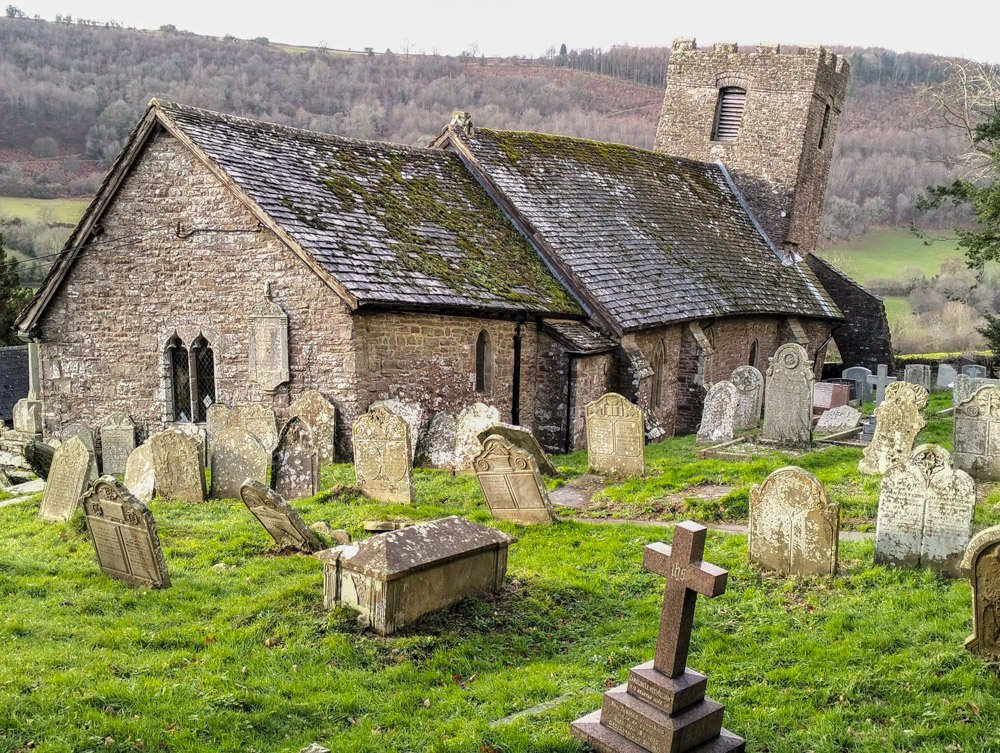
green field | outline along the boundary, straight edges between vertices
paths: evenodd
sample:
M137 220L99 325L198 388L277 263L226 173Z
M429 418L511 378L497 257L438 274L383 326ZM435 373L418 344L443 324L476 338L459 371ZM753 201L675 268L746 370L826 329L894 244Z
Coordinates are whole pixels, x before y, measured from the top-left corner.
M886 296L883 299L887 315L891 328L896 321L913 319L913 313L910 305L905 297L899 296Z
M76 224L79 220L89 203L90 199L42 199L11 197L0 197L0 217L17 218L30 222L35 222Z
M937 273L942 262L948 259L962 256L953 240L936 242L926 245L924 240L907 230L886 228L878 230L847 243L828 246L817 251L817 255L829 261L862 284L866 284L873 278L897 278L903 276L904 270L917 270L928 278Z

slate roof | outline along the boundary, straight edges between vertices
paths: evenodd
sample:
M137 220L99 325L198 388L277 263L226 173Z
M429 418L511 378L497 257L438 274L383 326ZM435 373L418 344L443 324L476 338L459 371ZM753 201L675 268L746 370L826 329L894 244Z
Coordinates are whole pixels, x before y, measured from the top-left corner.
M576 352L583 353L599 353L618 348L618 343L590 327L584 322L569 320L543 319L542 326Z
M840 319L839 309L804 262L786 265L754 224L723 167L627 146L553 135L476 128L471 135L452 125L447 129L471 157L473 163L528 223L528 234L541 240L573 283L584 289L622 332L673 322L711 317L761 313Z

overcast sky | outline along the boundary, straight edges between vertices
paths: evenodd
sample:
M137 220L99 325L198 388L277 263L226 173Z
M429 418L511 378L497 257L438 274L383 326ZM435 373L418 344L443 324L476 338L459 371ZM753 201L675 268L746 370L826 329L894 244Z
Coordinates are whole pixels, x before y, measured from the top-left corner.
M573 1L517 0L436 3L416 0L304 0L221 2L214 0L174 0L170 3L153 3L130 0L8 0L29 15L54 20L56 13L100 21L112 19L131 27L156 29L165 24L202 34L248 38L264 36L275 42L345 48L456 54L470 49L488 56L537 55L565 43L569 48L610 47L615 44L666 46L676 37L696 37L700 44L722 41L871 46L907 51L966 57L985 62L1000 62L1000 1L974 0L954 4L915 0L665 0L655 3L636 0Z

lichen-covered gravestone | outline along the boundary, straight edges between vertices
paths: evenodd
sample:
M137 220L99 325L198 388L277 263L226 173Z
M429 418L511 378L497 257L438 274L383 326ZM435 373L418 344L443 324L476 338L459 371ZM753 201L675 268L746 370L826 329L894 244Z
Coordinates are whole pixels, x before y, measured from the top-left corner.
M729 381L720 381L711 386L705 398L701 422L696 437L696 444L711 444L728 441L733 438L735 414L739 395L736 385Z
M963 375L975 378L988 378L988 370L984 366L977 364L970 364L962 367L962 373Z
M102 467L104 475L122 475L125 471L128 459L135 447L135 425L126 413L114 412L103 423L100 430L102 454Z
M61 431L61 438L64 443L73 437L79 437L84 444L90 454L90 471L92 478L96 479L99 475L97 459L95 450L94 435L93 431L86 425L77 423L73 423L63 427Z
M252 434L267 451L273 451L278 441L278 434L276 417L272 408L261 403L254 403L241 410L241 420L243 428Z
M811 473L794 466L786 466L773 471L762 484L752 486L749 493L748 546L750 561L767 568L786 574L811 575L832 575L836 570L839 535L840 509L838 504L831 502L824 487Z
M289 417L299 416L312 428L320 463L331 463L336 457L335 443L336 431L336 409L333 403L328 400L317 390L308 390L296 398L291 404L289 410Z
M542 478L531 456L516 447L500 435L490 435L483 443L483 451L474 459L474 468L482 491L492 515L498 519L524 523L547 523L555 519Z
M54 453L54 447L38 439L30 439L25 444L22 450L25 459L32 471L39 477L43 479L47 479L50 469Z
M155 469L153 460L152 449L147 442L138 447L129 455L124 476L124 485L140 502L147 503L153 498L155 487Z
M277 444L272 455L270 485L278 494L287 499L309 497L318 493L320 476L318 453L315 446L311 427L298 416L289 419L282 428Z
M994 661L1000 661L1000 526L995 526L982 531L971 540L965 552L961 565L961 572L971 580L972 589L973 632L965 642L966 648Z
M834 433L851 429L857 427L861 418L862 412L846 404L826 411L820 416L815 428L818 433Z
M149 440L153 459L156 491L160 497L173 500L198 503L203 502L206 494L204 466L201 451L194 440L173 429L167 429L151 436Z
M207 432L204 426L191 423L178 423L170 426L171 429L190 439L195 445L200 455L203 467L207 465L209 454L209 445Z
M210 449L215 438L222 432L228 429L243 427L240 412L222 403L216 402L206 408L206 430Z
M267 472L271 456L250 433L239 427L224 430L217 434L211 446L210 465L211 490L210 496L215 499L235 499L239 497L241 487L248 478L263 484L267 482Z
M971 377L963 374L960 374L955 377L953 384L953 394L952 405L956 407L973 395L978 390L986 386L1000 386L1000 380L996 379L991 379Z
M763 428L762 433L763 439L783 445L807 445L811 443L813 385L815 379L812 366L803 347L795 343L786 343L778 348L774 356L770 358L767 373Z
M109 475L99 478L81 500L87 526L101 570L107 575L133 585L160 588L170 587L170 581L154 518L148 508L131 494L123 484Z
M421 441L421 447L417 457L419 461L431 468L450 469L454 468L455 450L455 444L456 414L450 411L442 411L435 414L431 420L427 431Z
M624 476L645 474L644 447L645 443L643 411L620 394L608 392L586 406L586 421L588 465L596 471Z
M874 394L872 384L868 381L868 377L872 376L871 370L865 367L856 366L843 370L841 377L844 379L850 379L858 384L858 394L861 398L863 402L870 402L874 400Z
M967 472L973 477L982 480L1000 480L1000 387L986 386L979 389L955 408L953 428L954 465Z
M414 499L410 429L406 421L383 406L375 405L366 413L358 417L353 423L352 430L356 478L358 489L367 496L384 501L410 503Z
M530 456L541 473L551 476L559 476L558 472L549 459L529 428L503 423L497 423L489 426L478 434L478 440L482 445L489 436L495 435L502 436L505 440Z
M459 471L467 471L472 470L473 460L482 448L478 438L480 432L491 425L500 422L500 412L494 407L478 402L465 408L458 414L455 427L455 461L454 470Z
M735 431L742 431L755 428L760 424L764 389L764 379L760 371L753 366L745 365L736 368L732 373L729 380L737 388L738 396L733 427Z
M295 510L278 494L263 484L248 478L240 487L239 496L250 511L278 544L283 547L291 547L306 553L320 551L324 545L314 531L307 526Z
M403 419L409 428L409 433L411 448L411 461L415 460L417 448L423 436L426 412L422 404L418 402L413 402L395 399L375 401L370 407L380 406Z
M947 451L937 445L925 444L916 448L909 459L897 463L888 469L882 479L876 525L875 562L907 567L927 566L952 576L958 575L961 558L972 535L976 496L975 483L969 475L955 468Z
M907 460L912 452L914 439L927 422L920 412L927 404L928 392L918 385L897 381L886 386L884 402L875 409L876 424L875 432L870 443L864 449L864 455L858 466L860 472L870 474L884 474L892 464Z
M923 364L910 364L905 366L904 373L904 381L922 386L926 390L930 391L931 387L931 366Z
M49 521L67 521L76 508L80 497L96 477L93 473L91 464L92 454L78 435L64 442L55 450L46 483L38 515L39 519Z

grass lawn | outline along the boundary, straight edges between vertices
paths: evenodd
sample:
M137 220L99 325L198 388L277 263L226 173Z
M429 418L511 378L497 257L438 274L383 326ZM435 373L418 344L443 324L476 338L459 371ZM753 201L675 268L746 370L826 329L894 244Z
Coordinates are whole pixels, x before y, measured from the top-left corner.
M581 753L584 747L569 737L568 722L598 707L602 690L624 681L628 668L652 656L662 595L662 579L640 568L643 545L671 537L666 526L565 521L546 527L519 526L491 520L472 475L417 469L417 504L380 505L334 485L354 483L350 464L325 467L321 494L294 504L308 523L323 520L361 536L363 520L378 517L425 519L456 513L513 533L506 590L495 598L467 600L386 639L358 630L352 612L321 609L321 564L309 556L280 556L269 537L238 501L192 504L152 501L173 585L162 592L131 588L100 574L79 515L64 525L37 522L37 500L0 508L0 752L83 753L87 751L221 751L294 753L314 740L336 752ZM748 739L748 751L775 753L884 751L1000 753L1000 681L996 669L962 648L971 628L970 591L967 581L872 565L872 540L840 542L840 572L833 578L785 578L747 565L745 536L710 532L705 558L730 570L728 591L714 601L699 597L689 665L709 674L709 695L727 704L725 725ZM745 518L745 485L762 480L771 469L789 461L781 456L746 462L697 461L691 438L679 438L648 447L649 477L615 483L600 495L605 514L651 516L641 508L666 492L710 480L740 487L721 501L655 513L657 517ZM857 449L831 448L792 459L827 482L833 497L859 516L873 513L878 481L856 475ZM554 457L567 477L586 471L585 455ZM934 417L921 438L947 439L951 419ZM931 411L946 399L935 393ZM997 515L984 509L981 524ZM543 708L505 720L542 703Z
M849 242L828 246L815 252L864 285L872 278L895 278L900 276L905 269L917 269L929 278L938 272L942 262L951 257L963 257L953 240L941 241L926 245L923 239L905 229L886 228L877 230Z
M887 296L883 298L887 316L891 327L896 321L913 319L913 314L911 306L905 297L899 296Z
M10 197L0 197L0 215L12 218L19 218L26 221L43 221L49 223L61 223L76 224L89 204L89 200L65 199L41 199Z

